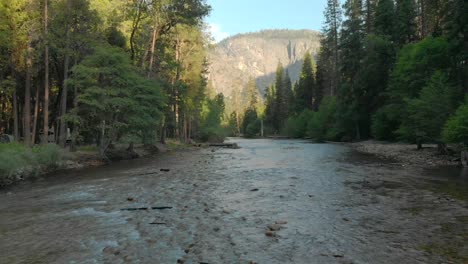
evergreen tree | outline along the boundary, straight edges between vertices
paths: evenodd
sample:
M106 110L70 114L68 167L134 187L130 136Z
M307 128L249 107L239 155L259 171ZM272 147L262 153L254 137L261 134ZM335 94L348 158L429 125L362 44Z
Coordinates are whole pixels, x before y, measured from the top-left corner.
M342 17L342 12L339 0L328 0L324 15L325 20L322 31L323 33L319 55L318 63L321 64L316 67L321 69L321 80L316 84L323 94L331 95L335 95L339 85L339 31L341 27Z
M285 92L284 81L285 72L282 64L280 62L277 67L275 81L275 100L273 114L273 127L278 133L281 129L284 121L287 117L287 113L284 108L285 104L285 100L284 96Z
M300 77L297 87L295 89L295 112L298 113L302 112L305 109L312 109L313 105L314 92L315 84L314 69L314 65L313 58L308 51L305 55Z
M395 28L394 21L395 23L395 8L393 0L380 0L377 5L375 19L375 34L379 35L386 36L391 39L395 34L394 32Z
M416 23L416 8L413 0L396 0L396 18L394 36L396 43L398 43L400 47L413 41L416 40L416 34L417 30Z
M362 101L365 91L359 82L359 74L362 64L362 60L364 56L364 27L362 11L362 0L347 0L344 6L346 18L342 27L340 43L341 59L341 79L342 83L340 87L338 101L338 120L339 126L343 133L350 137L354 137L360 140L361 134L361 124L363 115L368 115L364 113L362 107L366 102Z
M283 82L284 82L284 100L283 105L286 116L288 116L292 113L294 97L292 86L292 82L288 70L286 70Z

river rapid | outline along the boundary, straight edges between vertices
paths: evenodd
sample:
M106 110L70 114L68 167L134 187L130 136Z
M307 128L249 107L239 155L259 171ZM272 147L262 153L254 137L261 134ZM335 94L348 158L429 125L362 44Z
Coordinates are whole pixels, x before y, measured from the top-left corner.
M22 184L0 192L0 263L277 263L468 263L468 202L462 199L464 191L468 192L468 172L454 168L429 169L408 167L372 156L358 153L341 144L314 144L304 141L256 139L229 139L240 145L241 149L193 149L166 153L157 156L98 168L61 172L30 183Z

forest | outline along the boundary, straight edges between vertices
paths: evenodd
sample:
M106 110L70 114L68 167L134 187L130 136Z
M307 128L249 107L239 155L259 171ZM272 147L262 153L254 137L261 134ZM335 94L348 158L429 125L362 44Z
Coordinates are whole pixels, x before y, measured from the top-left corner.
M223 94L216 94L207 81L208 62L207 53L212 43L204 21L212 8L203 0L52 0L2 0L0 7L0 132L2 140L23 142L23 146L39 149L50 143L75 151L79 146L96 145L102 157L114 143L141 144L165 143L167 137L188 143L194 141L222 141L225 136L286 136L296 138L311 138L321 141L357 141L372 138L380 140L412 142L421 148L423 143L438 143L444 151L446 143L468 143L467 31L466 27L468 10L463 0L367 0L327 1L319 56L305 55L300 80L292 83L286 67L278 63L275 83L269 87L258 87L252 77L238 99L231 97L227 108Z
M153 143L157 141L165 142L166 136L187 142L192 138L207 140L216 136L220 128L224 104L224 97L207 90L206 72L207 68L206 51L211 42L203 20L209 14L211 7L203 0L134 0L46 0L42 1L20 0L2 0L0 4L0 134L9 134L17 141L22 141L27 146L43 143L57 143L60 147L70 146L73 151L78 145L97 144L102 154L114 142L128 142Z
M292 84L287 71L279 63L274 85L267 87L264 110L257 105L256 93L252 93L241 125L236 127L235 112L230 117L231 131L238 131L250 137L262 134L281 135L296 138L312 138L321 141L352 141L372 138L380 140L412 142L421 148L423 143L438 143L443 152L447 143L468 143L468 89L467 80L468 72L467 61L468 57L467 24L468 10L463 0L396 0L348 0L342 6L339 0L327 0L320 54L315 58L306 53L299 82Z

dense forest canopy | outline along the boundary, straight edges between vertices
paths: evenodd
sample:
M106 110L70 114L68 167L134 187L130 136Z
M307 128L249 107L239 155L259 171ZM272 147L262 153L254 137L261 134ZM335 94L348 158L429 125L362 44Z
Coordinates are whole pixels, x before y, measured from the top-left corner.
M444 150L444 143L468 143L466 104L468 99L467 68L468 51L467 30L468 9L464 0L441 1L437 0L348 0L343 3L337 0L327 0L320 54L315 58L305 55L300 81L291 85L287 72L278 66L276 83L267 89L265 112L258 113L259 118L265 121L264 131L243 131L243 133L257 135L264 132L295 137L309 137L321 140L341 140L345 141L372 138L383 140L402 140L417 143L419 148L425 142L439 143Z
M203 19L209 14L211 7L203 0L43 0L39 1L23 0L0 0L0 108L0 133L10 134L27 145L54 142L64 146L71 141L71 145L97 143L103 151L114 142L137 142L150 143L159 140L164 142L167 135L187 142L191 138L206 137L211 131L220 129L222 112L218 109L224 104L222 95L217 97L207 90L206 72L207 66L206 53L209 43ZM212 118L214 112L220 118Z

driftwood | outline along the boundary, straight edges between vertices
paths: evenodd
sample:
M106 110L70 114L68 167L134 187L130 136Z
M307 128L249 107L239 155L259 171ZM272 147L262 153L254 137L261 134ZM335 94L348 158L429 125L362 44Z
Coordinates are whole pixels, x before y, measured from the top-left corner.
M138 211L142 210L141 211L153 209L151 210L162 210L171 209L174 207L166 206L161 206L159 207L150 207L152 208L147 207L131 208L124 208L120 210L123 211Z
M237 143L212 143L208 145L211 147L220 147L224 148L239 149L239 147Z

